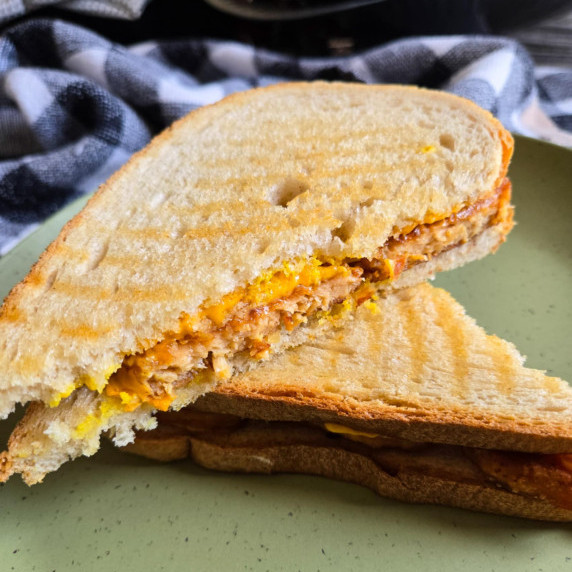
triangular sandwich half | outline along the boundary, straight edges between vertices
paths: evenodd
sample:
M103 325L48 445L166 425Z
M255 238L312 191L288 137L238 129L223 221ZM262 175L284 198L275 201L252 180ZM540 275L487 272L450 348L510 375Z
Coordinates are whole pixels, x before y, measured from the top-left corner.
M130 451L162 461L191 457L203 466L219 470L268 473L285 472L316 474L365 485L382 495L410 502L442 504L494 513L548 520L572 521L572 388L564 381L523 366L523 359L512 344L485 333L447 292L425 284L395 294L358 310L355 319L319 338L282 355L198 400L196 404L180 411L159 414L157 430L139 434Z
M31 483L69 458L95 450L101 431L112 430L119 445L132 439L132 427L153 427L153 411L181 408L237 371L249 369L274 352L303 342L336 305L354 309L380 290L406 286L494 251L512 227L511 187L506 177L513 139L491 115L470 102L449 94L410 87L304 83L277 86L238 94L189 115L164 132L100 188L84 210L68 224L25 279L9 294L0 313L0 418L9 414L18 402L36 401L51 409L67 402L83 402L85 417L80 425L69 425L63 412L49 431L54 449L40 462L33 449L15 459L10 451L3 458L2 479L21 470Z

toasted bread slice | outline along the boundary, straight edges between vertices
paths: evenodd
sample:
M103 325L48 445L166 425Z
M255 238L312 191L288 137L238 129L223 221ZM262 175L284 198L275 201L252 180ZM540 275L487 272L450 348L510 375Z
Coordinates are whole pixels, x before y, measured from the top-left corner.
M341 303L353 309L380 290L406 286L494 251L511 228L510 185L505 178L513 140L496 119L472 103L449 94L398 86L365 86L317 83L284 85L239 94L189 115L158 137L106 183L42 256L25 280L10 293L0 313L0 416L6 416L18 402L39 401L53 407L72 393L71 402L89 390L109 428L135 424L150 426L152 410L182 407L216 382L255 365L268 354L303 341L314 330L314 323ZM91 449L85 440L73 449Z

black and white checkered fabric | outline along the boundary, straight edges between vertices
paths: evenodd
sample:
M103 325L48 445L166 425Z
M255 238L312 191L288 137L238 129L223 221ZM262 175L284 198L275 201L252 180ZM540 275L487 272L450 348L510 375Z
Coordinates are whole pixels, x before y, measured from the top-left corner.
M335 79L371 83L407 83L444 89L469 98L495 114L513 132L542 137L564 145L572 145L572 70L536 69L526 51L511 39L491 37L444 37L408 39L387 44L352 57L300 59L255 49L239 43L204 40L150 42L127 48L111 42L83 28L60 21L37 19L15 26L0 37L0 255L5 253L42 221L73 198L92 191L156 133L191 110L217 100L232 92L285 80Z
M133 19L140 17L145 7L149 0L0 0L0 22L8 21L16 18L26 13L51 5L65 10L69 10L91 14L108 18Z

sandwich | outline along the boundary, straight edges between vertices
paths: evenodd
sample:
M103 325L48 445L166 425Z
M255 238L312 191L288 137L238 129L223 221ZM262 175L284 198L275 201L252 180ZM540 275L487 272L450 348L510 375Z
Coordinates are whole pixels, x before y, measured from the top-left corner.
M318 475L364 485L383 496L416 503L432 503L506 515L556 521L572 521L572 388L564 381L523 366L523 359L512 344L485 333L447 292L424 283L383 298L369 308L359 307L355 319L317 339L283 353L255 370L240 375L181 411L158 413L158 428L139 435L125 450L163 462L190 457L208 469L269 474L282 472Z
M0 418L6 417L18 403L33 402L29 418L44 417L16 432L0 461L0 479L20 472L28 483L36 482L70 458L96 451L102 432L110 432L119 446L133 439L134 429L153 429L155 412L180 409L239 372L254 368L271 355L300 344L326 327L328 321L352 312L381 293L414 285L442 270L450 269L495 251L513 226L507 170L513 147L512 138L496 119L473 103L449 94L410 87L315 83L293 83L241 93L191 113L158 136L99 189L81 213L67 224L23 281L10 292L0 312Z

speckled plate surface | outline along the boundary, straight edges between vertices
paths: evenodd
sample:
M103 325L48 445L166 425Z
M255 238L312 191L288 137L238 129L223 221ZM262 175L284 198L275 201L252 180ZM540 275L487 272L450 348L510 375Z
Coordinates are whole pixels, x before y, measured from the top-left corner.
M97 456L68 464L40 484L29 489L16 477L0 489L0 571L104 570L125 572L147 570L295 570L314 571L353 570L440 571L445 570L522 572L572 570L572 526L540 523L432 506L414 506L380 498L364 488L314 477L292 476L249 476L209 472L186 462L163 465L123 454L106 444ZM518 225L498 254L438 278L437 283L448 289L487 330L513 341L528 358L528 364L572 381L572 240L568 229L572 218L572 152L519 137L511 170ZM64 222L81 207L76 203L56 216L0 261L0 293L2 297L27 271ZM0 424L3 443L12 423Z

